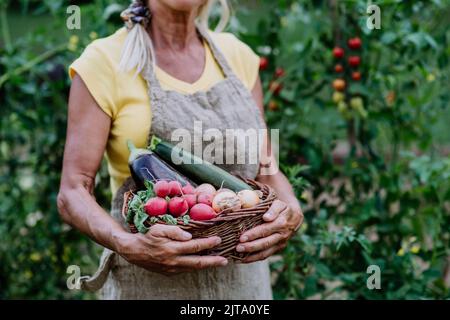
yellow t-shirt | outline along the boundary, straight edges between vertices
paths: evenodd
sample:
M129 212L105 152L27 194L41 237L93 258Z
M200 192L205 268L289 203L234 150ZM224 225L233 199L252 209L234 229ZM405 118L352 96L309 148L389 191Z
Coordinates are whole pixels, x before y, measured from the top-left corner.
M130 174L128 163L129 152L126 145L126 140L131 139L137 147L146 147L146 144L151 123L151 108L145 81L139 76L135 77L133 72L125 73L118 70L121 51L127 32L125 28L121 28L110 36L93 41L70 67L69 72L71 79L77 73L82 79L93 97L102 110L112 119L110 133L106 148L106 155L111 182L111 188L113 195L123 182ZM210 32L211 39L222 52L233 71L248 89L252 90L257 78L259 66L259 57L245 44L229 33L216 33ZM163 89L176 91L187 94L206 90L219 81L223 79L223 74L213 57L208 45L204 42L206 54L205 66L202 74L198 80L191 84L174 78L163 70L157 67L155 73Z

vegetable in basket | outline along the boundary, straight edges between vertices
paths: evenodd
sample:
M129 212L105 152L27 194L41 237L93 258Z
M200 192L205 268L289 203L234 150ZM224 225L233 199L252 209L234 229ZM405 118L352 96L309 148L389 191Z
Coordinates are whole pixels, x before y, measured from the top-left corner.
M228 173L224 170L186 151L179 147L173 145L153 135L150 144L150 150L153 151L166 161L172 164L184 174L197 181L205 183L209 183L213 185L217 188L227 188L236 192L247 189L249 190L253 189L248 184L236 177Z
M174 184L170 186L169 192L177 193L178 185L174 186L178 181L182 185L192 184L193 183L183 176L163 160L159 158L156 154L151 151L146 149L136 148L132 142L128 139L127 143L130 153L128 162L132 177L136 185L140 190L145 188L145 181L156 182L161 179L174 181Z

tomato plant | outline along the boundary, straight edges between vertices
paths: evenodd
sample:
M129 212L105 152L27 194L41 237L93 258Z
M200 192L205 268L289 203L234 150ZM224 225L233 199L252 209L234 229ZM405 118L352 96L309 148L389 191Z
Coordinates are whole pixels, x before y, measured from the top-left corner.
M281 0L256 3L249 1L233 1L234 13L228 28L262 57L260 74L265 94L266 118L269 126L280 130L280 166L290 180L304 209L306 222L284 251L271 259L275 298L317 299L340 298L388 299L449 298L450 214L449 104L450 50L448 23L450 4L446 1L381 1L382 29L369 30L366 26L366 1L301 1ZM80 265L83 274L92 273L98 262L99 247L60 221L55 204L60 175L66 123L66 102L70 83L66 73L67 67L93 39L111 34L121 23L118 14L128 1L101 0L81 1L83 29L70 31L65 28L65 9L70 1L24 1L2 1L0 60L0 272L0 298L91 298L95 296L66 288L67 266ZM106 167L102 166L96 180L96 199L108 210L110 198ZM369 290L366 285L368 265L378 265L381 271L381 290ZM344 82L337 87L332 84L337 78Z

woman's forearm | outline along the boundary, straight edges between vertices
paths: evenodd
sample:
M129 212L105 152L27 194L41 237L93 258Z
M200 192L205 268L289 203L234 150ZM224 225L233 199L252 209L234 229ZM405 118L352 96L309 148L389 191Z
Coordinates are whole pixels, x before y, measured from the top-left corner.
M300 204L296 197L292 187L285 175L279 171L277 173L270 175L258 175L257 180L262 183L269 185L274 188L277 194L278 199L288 204L292 210L297 212L301 212Z
M58 197L58 209L64 221L88 236L96 242L116 252L121 251L118 247L121 239L129 235L105 210L98 205L94 198L85 187L81 186L74 187L61 187Z

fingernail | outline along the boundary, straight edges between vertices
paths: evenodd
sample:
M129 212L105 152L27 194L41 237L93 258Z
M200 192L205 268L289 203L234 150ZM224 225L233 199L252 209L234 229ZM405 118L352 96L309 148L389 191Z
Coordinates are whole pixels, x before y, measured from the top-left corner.
M183 237L187 239L189 239L193 236L191 234L187 232L183 232Z
M241 245L238 245L236 249L237 252L241 252L245 251L245 247Z
M217 237L215 241L216 246L217 245L221 243L221 238L219 237Z
M273 214L271 211L269 211L265 213L264 216L266 218L271 218Z
M228 264L228 260L224 260L220 263L222 266L226 266Z
M241 238L241 242L245 242L248 241L248 236L242 236Z

